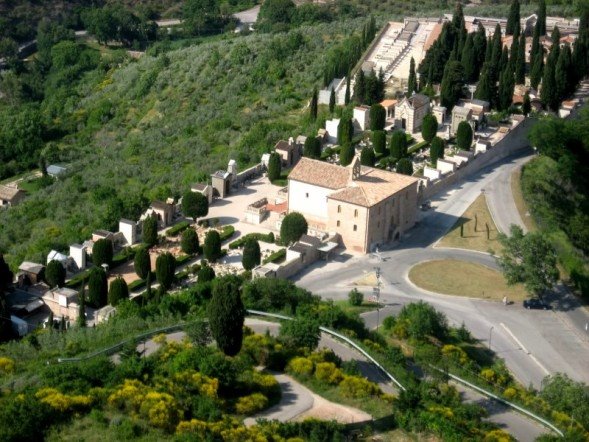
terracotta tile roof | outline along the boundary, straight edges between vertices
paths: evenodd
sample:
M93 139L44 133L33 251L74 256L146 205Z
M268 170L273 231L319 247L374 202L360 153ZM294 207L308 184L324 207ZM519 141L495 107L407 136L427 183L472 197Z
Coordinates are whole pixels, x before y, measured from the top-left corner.
M329 195L329 198L332 199L349 203L367 207L371 205L365 193L361 187L349 187Z
M334 190L340 189L346 187L350 174L347 168L320 161L302 157L287 178L290 179Z
M424 48L425 53L438 38L440 35L443 27L443 23L437 23L432 30L429 35L425 43Z
M397 102L397 100L391 99L385 99L380 103L381 105L382 106L386 108L392 106L394 106Z

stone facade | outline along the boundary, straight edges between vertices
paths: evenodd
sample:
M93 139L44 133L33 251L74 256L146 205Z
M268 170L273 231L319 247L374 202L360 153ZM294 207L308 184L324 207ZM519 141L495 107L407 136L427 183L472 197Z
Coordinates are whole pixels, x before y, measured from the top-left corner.
M398 129L402 129L410 133L414 133L420 130L424 116L430 111L430 98L422 94L415 94L408 98L404 98L403 100L396 104L394 113L395 117L395 127Z
M348 250L359 253L368 253L378 245L396 239L414 225L416 217L418 190L418 179L373 168L361 166L357 157L349 167L344 167L309 159L303 158L289 176L288 212L298 212L304 215L311 231L340 237L343 244Z

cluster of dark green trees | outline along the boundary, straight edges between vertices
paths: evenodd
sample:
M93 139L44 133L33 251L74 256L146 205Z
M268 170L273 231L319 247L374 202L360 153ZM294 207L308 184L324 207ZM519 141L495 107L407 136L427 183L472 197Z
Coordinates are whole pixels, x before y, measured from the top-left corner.
M371 16L364 26L360 35L354 33L340 44L332 49L327 55L327 59L324 70L323 78L325 87L335 78L341 78L345 76L348 80L348 90L349 84L350 73L362 55L366 48L370 45L376 34L376 26L374 18Z
M497 25L493 36L487 40L484 28L479 24L477 31L470 33L466 32L462 7L458 4L452 20L444 24L440 37L432 46L418 68L422 81L422 87L436 83L441 83L441 103L449 109L453 107L462 94L464 84L479 82L473 97L491 102L491 106L499 110L507 110L512 105L513 93L516 84L524 84L526 75L526 37L520 26L520 6L518 0L513 0L506 28L506 34L512 38L512 43L509 49L503 45L500 24ZM560 49L560 33L556 27L552 34L553 47L544 63L545 55L541 39L546 33L546 8L544 0L539 2L538 20L534 30L530 58L529 73L532 87L537 88L542 81L542 101L546 107L556 110L563 98L571 94L579 80L587 73L589 46L588 13L582 10L579 37L572 50L567 43ZM415 78L412 79L410 89L414 88Z
M381 102L384 98L384 90L385 86L384 75L382 68L377 76L373 69L367 76L361 68L356 76L354 87L354 99L357 103L371 105Z

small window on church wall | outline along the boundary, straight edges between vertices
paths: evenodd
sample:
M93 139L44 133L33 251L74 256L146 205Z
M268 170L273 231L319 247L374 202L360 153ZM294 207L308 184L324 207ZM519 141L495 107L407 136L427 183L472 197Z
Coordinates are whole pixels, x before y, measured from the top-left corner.
M306 198L309 198L309 193L306 193Z
M358 217L358 211L356 208L354 211L354 217Z
M340 222L341 221L337 220L337 227L340 227Z
M338 213L341 213L341 205L338 205L337 210Z
M353 231L357 231L357 225L354 225L353 227Z

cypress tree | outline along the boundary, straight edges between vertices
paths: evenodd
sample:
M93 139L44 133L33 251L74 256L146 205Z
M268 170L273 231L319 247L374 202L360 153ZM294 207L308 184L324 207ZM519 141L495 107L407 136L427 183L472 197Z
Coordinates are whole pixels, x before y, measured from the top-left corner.
M408 82L408 95L409 97L414 93L412 92L417 92L417 79L415 69L415 62L413 57L411 57L410 64L410 68Z
M181 248L182 252L188 255L193 255L199 252L200 248L199 239L196 231L192 228L188 228L182 233L181 240Z
M530 82L532 88L537 89L542 77L544 70L543 52L541 50L536 56L533 61L530 76Z
M503 50L501 34L501 28L498 22L497 24L492 39L492 46L491 63L492 73L494 81L497 81L498 76L501 71L501 61Z
M280 155L275 152L273 152L270 156L268 163L268 179L272 182L280 178L281 172L282 162Z
M511 5L507 23L506 28L506 35L514 35L514 33L519 32L520 22L520 5L518 0L513 0ZM517 26L517 31L515 30Z
M473 133L471 125L467 121L463 121L459 123L456 134L456 145L459 149L464 150L470 150L472 144L473 138Z
M79 312L77 321L77 325L81 328L86 327L86 323L85 300L86 297L85 292L85 279L84 279L81 284L81 288L79 294Z
M496 92L496 88L495 83L491 75L491 70L488 63L485 63L483 66L474 96L474 97L478 99L488 101L492 106L495 102Z
M313 93L310 104L310 117L311 121L315 121L317 119L318 107L318 92L316 86L313 91Z
M176 264L176 260L172 254L167 252L162 254L157 258L156 263L156 277L158 282L163 289L164 290L168 290L172 285L174 281Z
M567 51L567 47L560 51L559 57L556 64L555 71L555 94L559 102L563 100L568 94L569 90L569 79L568 72L571 67L570 64L570 51Z
M507 65L501 75L499 86L498 101L498 106L499 110L507 110L511 105L513 101L513 96L514 88L515 84L514 75L511 69Z
M490 37L486 40L485 51L484 62L486 62L490 64L492 60L493 42L492 37Z
M358 74L357 74L355 83L354 88L354 99L358 104L362 104L365 100L366 86L366 81L364 73L361 68Z
M145 247L140 247L136 252L134 259L134 268L135 272L139 278L144 279L148 276L147 275L151 270L151 263L150 259L149 250Z
M556 95L555 70L555 66L550 63L546 63L544 70L542 79L541 100L545 108L549 108L555 111L558 109L558 99Z
M538 24L538 22L534 28L530 53L530 61L534 61L536 57L539 52L541 52L540 42L539 37L540 39L540 28Z
M466 83L471 83L476 81L477 77L477 61L475 51L474 42L475 34L473 33L468 34L462 53L461 60L464 71L464 79Z
M575 90L577 81L576 78L576 68L573 63L573 59L571 49L568 44L560 51L564 53L565 60L564 62L566 67L565 70L567 78L567 84L565 92L565 95L571 95Z
M519 51L519 38L516 38L516 36L513 36L512 44L509 50L509 61L510 69L514 72L515 72L515 68Z
M499 67L500 67L500 71L498 72L502 72L505 68L509 66L509 54L508 50L506 46L504 46L502 52L502 54Z
M346 77L346 87L345 94L344 103L347 107L348 103L349 105L350 99L351 90L350 92L351 85L350 84L350 79L351 73L350 75L349 71Z
M442 106L445 106L450 112L458 100L462 92L462 88L464 83L464 76L463 67L461 63L457 61L451 61L446 66L441 86L441 90L440 97Z
M375 152L376 153L381 155L385 154L386 148L386 135L384 131L373 131L371 136L373 148Z
M88 303L94 307L97 308L103 307L107 303L108 285L106 273L101 267L94 267L90 272L88 283Z
M378 104L373 104L370 109L369 116L370 114L370 130L374 131L377 130L383 130L385 125L386 119L386 111L382 105Z
M531 110L531 103L530 99L529 94L527 91L524 96L524 99L522 107L522 111L525 116L528 116Z
M243 339L243 326L246 312L241 299L240 291L241 281L237 276L231 275L215 279L213 283L212 296L208 306L208 314L211 333L220 349L228 356L234 356L238 354L241 348Z
M436 118L430 113L429 113L424 116L421 131L424 141L430 143L435 136L437 132L438 126L438 122Z
M441 138L436 136L433 139L430 146L430 160L433 167L437 167L437 159L444 159L444 153L445 143Z
M110 284L108 295L108 301L110 305L115 306L119 304L123 300L129 298L129 293L127 283L120 277L116 277Z
M401 130L397 130L392 133L390 144L390 154L392 158L398 160L403 157L407 156L407 140L405 132Z
M452 21L453 28L457 31L458 31L465 28L465 23L463 10L462 5L460 1L459 0L456 4L455 10L453 14Z
M339 157L340 165L345 166L349 165L352 161L354 159L355 149L353 145L349 142L347 142L340 146L340 152Z
M303 151L303 156L314 159L319 159L321 156L321 143L319 139L310 135L305 141Z
M397 163L396 168L396 172L401 174L408 175L410 175L409 176L413 174L413 164L412 162L409 158L405 157L400 159Z
M480 71L485 61L485 56L487 48L487 42L486 33L484 28L480 22L478 28L474 36L473 41L473 51L475 59L474 65L475 67L475 72L474 81L478 80L480 73Z
M550 52L549 57L551 63L556 64L558 60L560 53L560 41L561 35L558 26L555 26L551 35L552 44Z
M261 260L261 253L259 243L256 239L251 238L246 241L244 245L242 257L242 265L245 270L251 270L255 267L260 264Z
M154 217L150 216L143 221L142 228L142 240L148 247L152 247L153 245L157 244L158 238L158 230L157 221Z
M207 260L211 262L214 262L221 257L221 239L219 233L215 230L210 230L206 233L203 249L204 255Z
M336 102L335 92L332 86L330 93L329 110L332 115L334 113Z
M63 287L65 282L66 275L66 271L61 262L56 260L51 260L48 264L45 270L45 281L51 288L56 287Z
M537 23L536 25L539 29L539 35L545 35L546 33L546 5L545 0L539 0L538 10L537 17Z
M375 159L375 154L373 149L369 147L364 147L361 151L360 159L361 165L365 166L374 167Z
M385 87L384 72L382 68L380 68L379 73L377 79L376 101L379 102L383 101L385 97Z
M526 67L525 58L526 56L525 51L526 47L525 34L522 33L519 40L518 49L514 70L515 76L515 80L516 84L525 84L525 65Z
M353 124L349 116L343 116L340 120L338 127L337 140L339 145L347 144L351 143L353 137L354 129Z

